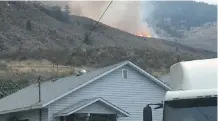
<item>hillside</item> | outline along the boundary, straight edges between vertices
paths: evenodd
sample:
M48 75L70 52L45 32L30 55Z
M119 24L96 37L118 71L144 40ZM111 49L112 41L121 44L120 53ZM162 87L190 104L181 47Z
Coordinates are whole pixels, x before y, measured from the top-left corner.
M217 23L216 25L217 19L217 6L201 2L189 1L166 1L128 2L127 1L121 3L117 2L113 2L112 6L106 16L107 19L103 21L105 23L116 27L132 33L139 33L144 30L147 34L157 38L178 42L187 46L198 48L202 48L210 51L217 52L217 37L216 33ZM77 14L78 12L91 17L97 19L95 14L99 15L101 13L102 9L108 3L102 1L97 3L91 2L90 3L86 2L80 4L73 2L60 2L52 1L46 2L42 2L49 5L56 5L54 4L60 5L63 9L66 5L70 5L70 10L72 14ZM121 17L116 17L116 19L111 19L109 18L113 18L113 11L117 11ZM132 31L144 25L142 24L146 24L148 28L136 31ZM133 7L133 3L140 3L141 7ZM125 11L120 10L117 6L122 6ZM140 19L138 18L141 11L143 13ZM94 4L97 4L99 8L96 9ZM88 6L82 4L93 4ZM92 12L86 11L90 9ZM78 4L78 9L75 4ZM130 16L135 16L134 19ZM131 9L135 10L133 13ZM101 12L95 12L99 10ZM125 17L127 19L121 19ZM116 23L122 23L121 25ZM111 22L109 21L114 20ZM116 25L112 24L115 23Z
M10 51L26 50L30 51L39 49L70 49L74 48L83 43L84 36L92 29L93 24L96 22L87 18L75 16L69 16L69 22L60 19L65 19L61 14L58 8L52 7L43 6L37 2L36 3L30 2L9 2L9 4L6 2L1 2L1 27L0 34L2 49L7 52ZM171 46L172 43L168 43L167 41L152 38L148 38L144 39L128 33L112 28L100 23L88 39L88 44L84 44L85 48L116 46L125 48L142 49L146 48L162 50L167 51L175 51L176 46ZM183 52L190 52L180 45L179 49ZM31 30L26 27L29 20L31 23Z
M151 20L155 20L155 22L159 25L157 26L161 26L161 24L170 24L171 26L180 27L198 27L204 25L205 23L212 22L216 22L217 18L216 16L217 12L217 7L216 5L212 5L205 3L201 2L189 1L151 1L149 5L152 5L154 8L152 14L152 16L147 19L148 21Z
M201 2L189 1L166 1L160 2L155 1L157 2L149 2L148 6L152 6L151 14L150 16L146 18L146 22L153 26L154 30L156 30L156 34L161 38L164 38L172 40L179 40L178 42L192 47L201 48L212 51L216 52L217 50L217 30L216 32L217 26L217 6Z
M186 36L179 41L180 43L188 45L193 47L207 49L205 50L210 50L216 52L217 50L217 25L209 26L205 26L207 25L200 27L196 27L192 29L188 32L186 32L185 31L184 36Z
M28 84L29 80L34 79L40 74L44 74L46 75L41 75L43 80L50 79L56 77L65 76L70 74L74 74L72 67L77 68L99 68L125 60L129 60L138 65L150 73L158 77L167 73L168 73L169 66L179 61L215 57L216 53L200 49L196 49L180 44L161 39L139 37L129 33L111 27L101 23L94 29L86 41L83 41L88 33L92 30L92 28L96 21L85 17L81 17L67 14L66 12L61 10L58 6L46 6L38 2L16 2L14 1L6 2L0 1L0 49L0 57L2 64L0 70L2 74L1 75L0 94L2 91L2 96L12 92ZM50 63L58 67L63 67L64 72L60 74L51 72L50 69L46 70L45 66ZM17 67L17 66L10 63L23 63L26 61L30 61L26 68L22 66ZM48 63L35 64L36 62L44 60ZM35 68L39 68L38 73L35 73L33 68L36 64ZM9 76L14 73L14 67L16 67L16 76ZM28 68L24 73L22 70Z

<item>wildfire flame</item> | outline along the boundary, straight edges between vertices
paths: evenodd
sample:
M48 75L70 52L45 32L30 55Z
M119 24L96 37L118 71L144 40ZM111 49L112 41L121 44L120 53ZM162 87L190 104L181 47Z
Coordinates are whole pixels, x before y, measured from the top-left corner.
M149 38L152 37L150 33L148 32L139 32L135 35L141 37L145 37Z

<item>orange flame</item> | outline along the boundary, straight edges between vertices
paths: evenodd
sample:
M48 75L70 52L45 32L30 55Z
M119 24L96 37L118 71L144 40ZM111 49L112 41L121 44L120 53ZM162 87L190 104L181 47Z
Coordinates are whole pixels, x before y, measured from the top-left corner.
M152 37L149 32L139 32L135 35L141 37L148 37L148 38Z

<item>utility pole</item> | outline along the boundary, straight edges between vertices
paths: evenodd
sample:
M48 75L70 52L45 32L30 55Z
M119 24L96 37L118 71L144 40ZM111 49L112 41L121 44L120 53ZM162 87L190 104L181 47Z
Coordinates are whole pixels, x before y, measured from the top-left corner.
M39 75L37 80L38 82L38 97L39 95L38 100L39 98L38 102L41 102L41 80L40 82L41 78Z
M41 76L38 76L38 80L37 78L38 84L38 97L39 95L38 99L40 99L38 101L40 104L41 100L41 83L40 79L41 81ZM41 116L42 118L42 112L40 107L39 112L39 121L43 121L42 120Z

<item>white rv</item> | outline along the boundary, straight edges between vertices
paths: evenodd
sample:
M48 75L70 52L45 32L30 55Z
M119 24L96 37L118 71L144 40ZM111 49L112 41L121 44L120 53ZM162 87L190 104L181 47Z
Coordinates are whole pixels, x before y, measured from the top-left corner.
M164 100L162 104L159 104L160 107L163 107L163 121L217 121L217 89L218 62L217 58L212 59L198 60L182 62L172 65L170 69L170 78L169 83L172 90L167 92ZM143 115L144 121L152 121L152 113L151 108L149 103L144 109Z

